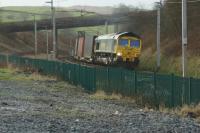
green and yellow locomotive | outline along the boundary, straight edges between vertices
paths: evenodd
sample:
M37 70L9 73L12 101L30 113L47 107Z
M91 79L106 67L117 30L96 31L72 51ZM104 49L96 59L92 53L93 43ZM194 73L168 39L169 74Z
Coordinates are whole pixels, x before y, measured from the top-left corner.
M139 62L139 57L141 53L142 43L141 37L135 34L136 33L128 32L124 32L120 33L116 33L103 35L97 37L85 35L80 37L77 41L76 50L79 56L78 58L81 59L87 58L88 59L94 63L99 63L108 65L119 64L123 64L131 66L137 66ZM87 39L91 38L90 39L90 40Z
M129 32L122 32L124 33L119 33L104 35L100 36L95 39L95 43L94 47L93 58L94 62L100 62L106 64L120 64L118 63L129 64L138 65L139 61L139 57L141 53L141 47L142 47L141 43L141 38L137 35L133 33Z

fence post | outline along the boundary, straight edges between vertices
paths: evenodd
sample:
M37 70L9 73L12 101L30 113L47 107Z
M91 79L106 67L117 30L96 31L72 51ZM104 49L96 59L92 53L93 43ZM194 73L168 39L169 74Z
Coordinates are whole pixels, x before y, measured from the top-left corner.
M75 70L76 64L73 64L73 68L71 76L72 76L73 84L73 85L77 85L76 80L76 74Z
M76 72L77 74L76 69L77 65L75 63L73 66L73 77L74 85L78 85L77 81L77 77Z
M81 83L80 72L81 68L80 70L81 67L79 63L78 65L78 84L81 85Z
M156 78L156 72L154 72L154 77L153 75L154 79L154 88L156 91L157 88L156 81L157 83Z
M174 74L171 74L171 106L174 107Z
M96 67L94 67L93 70L93 91L96 91Z
M8 68L9 64L9 56L10 55L6 54L6 65Z
M109 79L110 80L109 74L110 72L109 67L107 67L107 85L106 89L110 89L109 87L111 86L109 85L110 83ZM106 90L106 91L107 91L108 90Z
M159 101L158 101L156 92L157 90L157 82L156 73L155 71L153 75L154 81L154 98L157 109L159 106ZM157 102L158 102L158 103L157 104Z
M125 90L124 85L124 76L123 78L124 73L123 70L125 69L120 68L120 82L121 80L120 84L119 88L120 86L120 90L123 90L121 91L122 95L127 94L123 92L127 92L127 90Z
M191 97L192 85L192 78L190 76L189 81L189 90L188 99L188 103L191 104Z
M185 94L186 88L186 84L185 86L186 81L186 77L183 77L182 80L183 81L182 84L181 99L181 106L187 103L186 100L186 92Z
M134 76L135 82L134 86L135 90L135 95L137 95L137 72L136 70Z

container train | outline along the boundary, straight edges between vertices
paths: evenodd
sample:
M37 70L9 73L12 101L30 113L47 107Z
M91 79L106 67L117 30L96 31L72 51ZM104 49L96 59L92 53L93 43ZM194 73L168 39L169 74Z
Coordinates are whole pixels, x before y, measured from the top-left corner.
M75 51L75 55L74 57L79 60L83 60L94 63L98 63L108 65L118 65L137 66L139 62L139 58L141 53L142 43L141 37L134 33L130 32L125 32L109 34L98 36L91 35L85 32L78 32L78 36L76 42Z

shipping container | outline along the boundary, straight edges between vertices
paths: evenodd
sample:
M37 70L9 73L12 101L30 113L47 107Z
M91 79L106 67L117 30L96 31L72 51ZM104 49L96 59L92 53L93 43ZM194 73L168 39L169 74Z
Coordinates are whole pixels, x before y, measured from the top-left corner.
M79 31L78 34L76 42L76 45L74 53L75 53L75 57L82 60L83 59L91 59L94 49L94 44L95 38L96 36L89 34L83 31Z

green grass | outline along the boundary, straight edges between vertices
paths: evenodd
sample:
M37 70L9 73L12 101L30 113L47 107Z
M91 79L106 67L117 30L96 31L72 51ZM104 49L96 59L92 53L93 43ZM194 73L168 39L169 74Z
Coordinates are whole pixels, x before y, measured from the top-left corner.
M29 80L30 79L30 75L22 73L16 69L4 68L0 68L0 80L19 80L23 81L24 80Z
M7 22L12 22L23 21L34 20L34 17L31 15L21 13L13 12L1 11L0 14L0 22L4 23ZM51 8L47 6L38 7L20 6L22 7L18 6L20 7L1 7L0 9L7 10L16 11L20 11L29 13L46 14L51 14ZM81 16L81 13L79 12L57 12L56 15L58 17L77 17ZM41 16L36 16L36 20L47 19L52 17L50 16L45 15ZM56 8L57 11L70 11L66 8ZM83 16L90 16L95 14L86 14Z
M14 12L5 12L1 11L0 14L1 19L0 21L3 22L12 22L21 21L34 20L34 17L31 15ZM0 9L6 10L19 11L31 13L45 14L49 14L50 12L51 11L49 7L3 7ZM46 19L50 17L47 16L36 16L36 18L37 20L42 19Z
M1 67L0 72L0 80L7 80L11 78L12 78L12 73L14 72L8 69L2 69Z
M15 6L17 7L13 6L11 7L3 7L0 9L8 10L12 10L17 11L15 10L20 11L22 11L34 13L39 13L50 12L51 10L51 8L46 6L37 7L31 6Z
M36 80L54 80L56 79L51 77L45 76L43 76L36 73L24 72L24 71L12 68L8 67L10 68L0 68L0 80L16 80L21 81Z
M182 71L181 56L173 57L169 57L162 55L161 58L161 66L158 72L160 73L167 74L172 74L172 73L176 75L182 76ZM140 58L140 62L138 70L145 71L155 71L156 69L156 53L149 50L145 50L141 52L143 53L142 54ZM189 56L187 59L187 76L189 77L200 78L200 60L199 56Z

